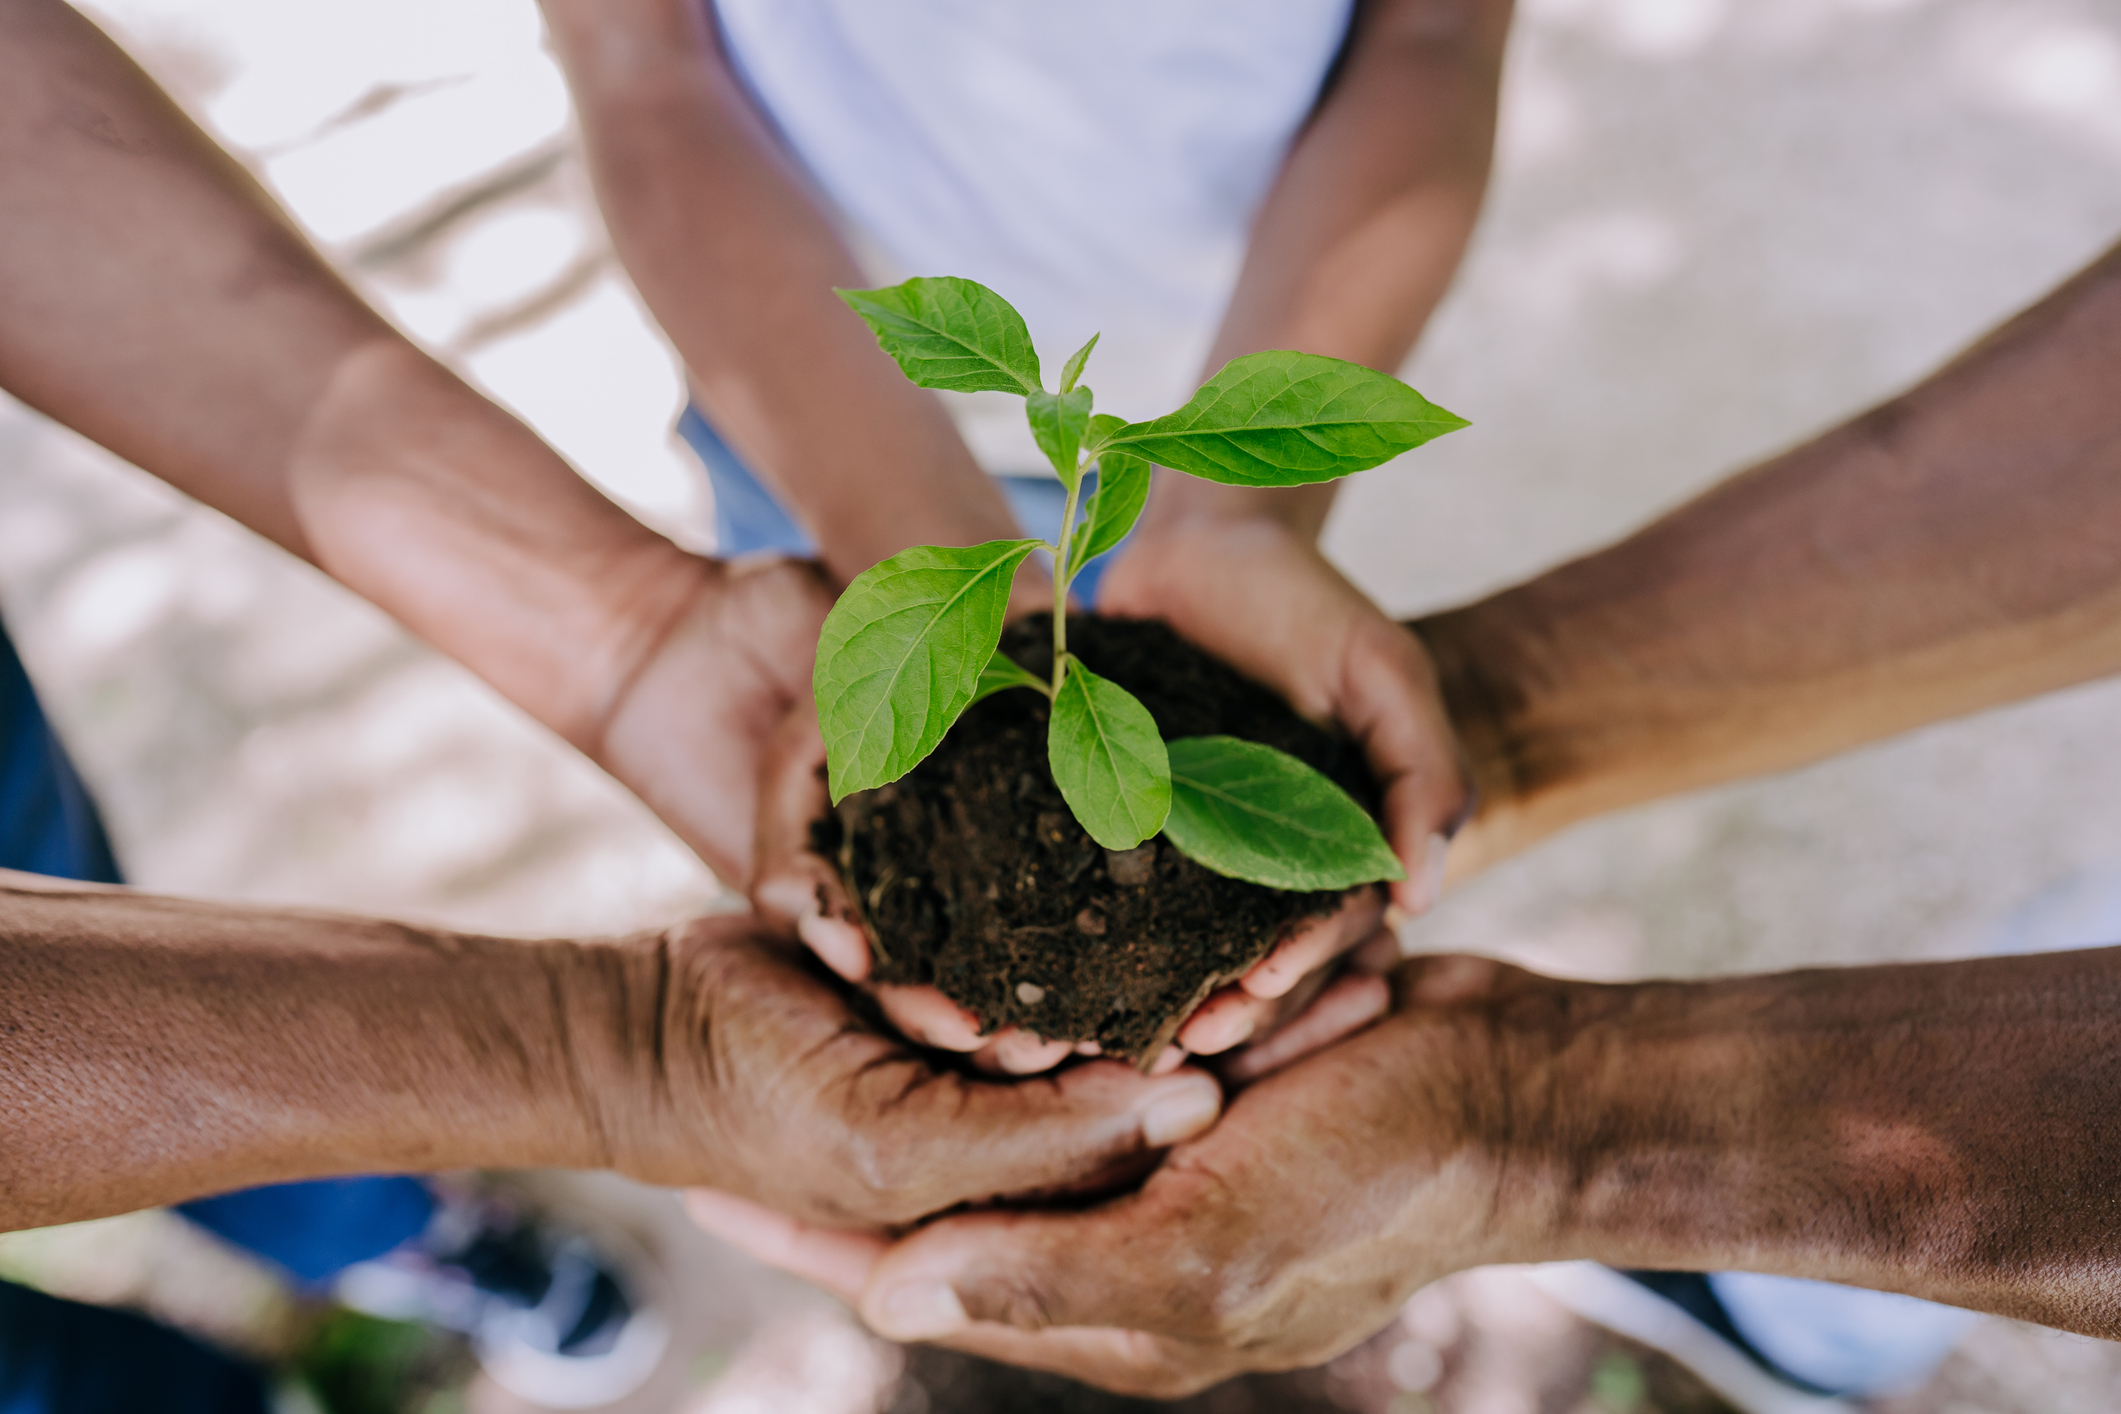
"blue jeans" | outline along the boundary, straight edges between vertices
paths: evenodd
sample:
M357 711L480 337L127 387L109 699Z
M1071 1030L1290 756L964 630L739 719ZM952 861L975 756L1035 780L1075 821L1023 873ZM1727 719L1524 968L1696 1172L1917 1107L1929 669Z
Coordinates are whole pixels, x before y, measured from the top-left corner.
M186 1400L199 1391L237 1388L249 1371L143 1320L0 1285L0 1414L55 1414L189 1408ZM422 1182L408 1177L359 1177L265 1187L197 1201L177 1209L197 1224L277 1265L302 1283L321 1283L353 1263L381 1255L425 1229L435 1202ZM0 867L98 883L123 882L93 800L47 722L13 646L0 625ZM201 1411L251 1407L218 1393ZM166 1347L189 1352L167 1365L143 1355Z
M808 558L816 553L815 542L753 474L694 405L685 408L676 429L704 464L713 493L718 552L725 555L772 551ZM1065 507L1065 490L1056 478L1041 476L1002 476L995 478L1025 532L1053 542ZM1094 607L1102 575L1125 542L1088 562L1074 578L1071 591L1086 606ZM1083 499L1095 491L1095 473L1084 478Z

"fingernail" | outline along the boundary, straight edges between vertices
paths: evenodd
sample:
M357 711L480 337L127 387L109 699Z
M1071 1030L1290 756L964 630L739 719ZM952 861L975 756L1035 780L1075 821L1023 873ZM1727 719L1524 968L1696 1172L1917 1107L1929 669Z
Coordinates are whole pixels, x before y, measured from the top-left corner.
M1206 1075L1187 1078L1164 1089L1142 1113L1142 1132L1145 1143L1151 1148L1162 1148L1184 1141L1206 1130L1218 1116L1221 1106L1221 1088Z
M1449 841L1442 833L1432 833L1424 840L1416 874L1418 885L1415 898L1409 902L1409 910L1416 913L1426 912L1440 901L1448 858Z
M930 1340L961 1330L969 1321L958 1297L949 1285L904 1285L884 1298L879 1334L903 1342Z
M1184 1038L1186 1049L1193 1054L1218 1054L1251 1037L1259 1018L1251 1006L1241 1003L1223 1008L1217 1014L1200 1019L1187 1028Z

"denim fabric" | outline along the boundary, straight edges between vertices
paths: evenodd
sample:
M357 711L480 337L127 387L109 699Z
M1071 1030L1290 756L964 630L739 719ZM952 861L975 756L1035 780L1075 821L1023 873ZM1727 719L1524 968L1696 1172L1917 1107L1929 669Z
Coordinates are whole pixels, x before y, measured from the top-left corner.
M424 1183L414 1177L361 1177L316 1180L248 1189L182 1204L177 1210L200 1227L273 1263L305 1285L322 1285L353 1264L383 1255L424 1232L433 1215L437 1201Z
M268 1403L264 1382L255 1370L173 1330L135 1314L67 1301L25 1288L0 1284L0 1414L266 1414Z
M770 551L808 558L816 553L816 543L751 472L694 405L685 408L676 429L701 460L713 492L718 552L725 555ZM1052 542L1065 509L1065 491L1057 479L1040 476L1001 476L996 478L1018 521L1026 532ZM1089 561L1076 576L1071 589L1080 602L1094 609L1099 582L1124 543ZM1084 479L1083 499L1095 492L1095 473Z
M48 726L20 660L0 624L0 867L55 877L110 884L122 881L98 813L68 758Z

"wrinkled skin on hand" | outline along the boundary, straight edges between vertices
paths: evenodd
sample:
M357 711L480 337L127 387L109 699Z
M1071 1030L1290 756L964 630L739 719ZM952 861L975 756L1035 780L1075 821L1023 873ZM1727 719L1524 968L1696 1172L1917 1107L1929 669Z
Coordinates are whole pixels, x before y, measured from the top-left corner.
M1425 911L1440 894L1447 837L1471 809L1471 795L1429 661L1418 641L1369 602L1298 535L1273 521L1194 522L1129 549L1104 576L1101 612L1164 619L1185 636L1277 690L1314 721L1337 721L1361 742L1385 791L1385 832L1410 876L1392 887L1392 900L1408 914ZM791 716L768 755L757 832L759 867L749 891L762 915L799 935L840 977L861 983L871 969L871 943L831 864L808 851L809 825L828 810L823 751L813 712ZM1299 924L1239 981L1208 998L1183 1027L1163 1064L1180 1065L1184 1053L1214 1055L1275 1033L1327 987L1338 959L1375 935L1385 908L1384 890L1364 887L1332 915ZM881 987L877 999L900 1030L929 1046L974 1053L977 1064L1012 1073L1033 1073L1057 1065L1077 1048L1015 1029L982 1036L979 1020L932 988ZM1339 991L1335 1028L1310 1027L1311 1045L1323 1045L1373 1019L1384 1007L1381 987Z
M1321 1364L1384 1326L1417 1288L1464 1267L1525 1258L1529 1243L1505 1221L1515 1131L1539 1125L1514 1099L1539 1090L1510 1077L1540 1070L1549 1020L1566 986L1481 959L1446 958L1412 961L1394 972L1391 1016L1242 1090L1215 1129L1173 1150L1139 1190L1084 1213L1000 1212L945 1218L893 1244L869 1235L753 1221L745 1208L716 1195L693 1201L693 1214L719 1236L841 1293L883 1335L930 1341L1129 1393L1172 1399L1248 1371L1291 1369Z
M582 1035L615 1034L621 1043L586 1080L612 1165L644 1181L672 1185L708 1182L813 1223L898 1227L958 1204L1073 1187L1206 1128L1217 1115L1221 1095L1213 1078L1192 1070L1150 1081L1117 1062L1095 1062L1031 1081L991 1081L938 1066L902 1040L864 1025L829 981L750 917L706 918L636 944L581 950L586 965L621 970L620 986L571 988L577 995L609 996L620 1014L572 1028Z

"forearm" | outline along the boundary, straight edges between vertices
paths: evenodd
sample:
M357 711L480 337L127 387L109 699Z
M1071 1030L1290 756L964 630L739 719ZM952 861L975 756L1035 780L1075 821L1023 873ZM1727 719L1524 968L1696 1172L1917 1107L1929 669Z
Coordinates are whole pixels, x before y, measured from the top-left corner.
M2121 359L2121 248L1906 395L1724 484L1618 545L1478 604L1415 625L1435 659L1486 802L1453 867L1474 869L1589 815L1716 782L1786 768L1918 726L2121 670L2121 402L2112 392Z
M96 29L56 0L9 0L0 6L0 207L10 214L0 253L0 386L335 575L481 674L546 724L591 747L631 660L684 606L686 576L666 573L678 552L598 495L525 429L411 347L343 286L264 193Z
M624 265L691 372L692 383L719 430L815 536L827 565L841 581L915 542L968 544L1017 534L1007 504L973 460L939 401L906 381L831 291L866 283L820 205L786 157L726 65L706 6L686 0L546 0L545 11L572 88L602 209Z
M1529 1250L1633 1268L1766 1271L1892 1290L2114 1338L2121 1328L2121 948L2102 951L1927 965L1806 972L1701 984L1578 989L1563 1041L1521 1102L1543 1131L1527 1149L1541 1156L1516 1170L1538 1213Z
M1244 267L1207 361L1209 374L1236 356L1268 349L1293 349L1341 358L1391 373L1399 368L1452 279L1477 219L1490 168L1502 60L1511 10L1510 0L1372 0L1358 7L1342 67L1288 157L1254 225ZM1322 527L1337 484L1265 489L1231 487L1162 473L1143 524L1150 531L1197 516L1271 515L1311 537Z
M641 943L578 944L490 939L340 916L234 908L69 884L0 871L0 1228L35 1226L121 1212L243 1186L333 1174L488 1166L597 1166L611 1161L611 1139L588 1094L623 1068L615 1038L639 988L625 985L653 951Z

